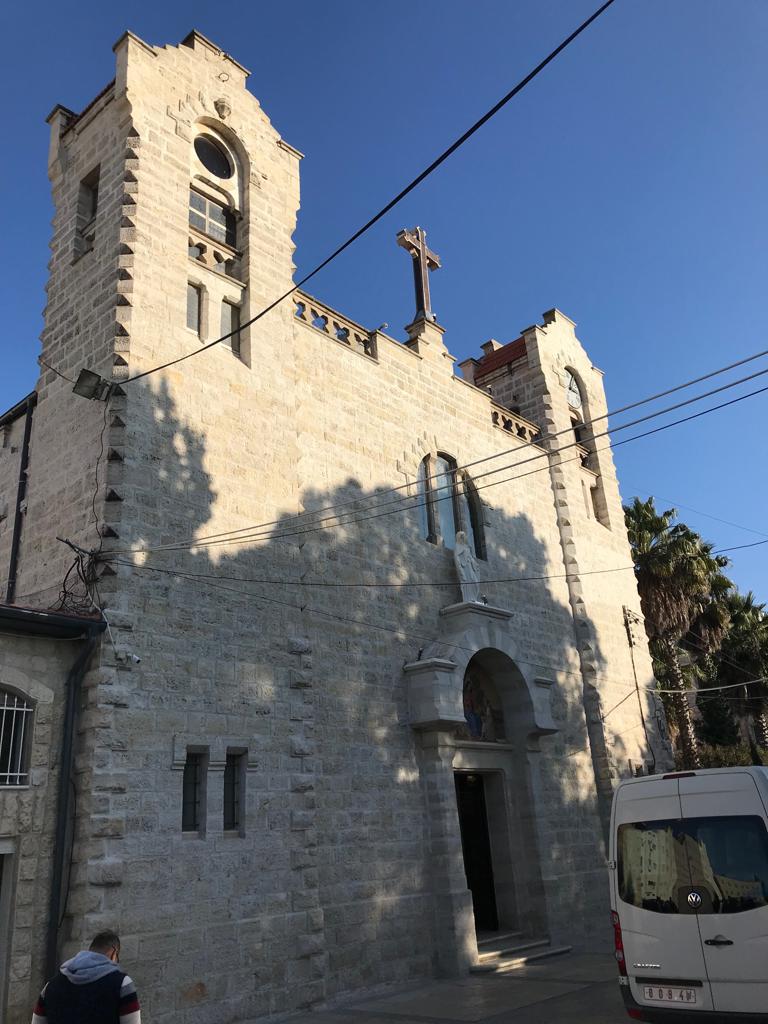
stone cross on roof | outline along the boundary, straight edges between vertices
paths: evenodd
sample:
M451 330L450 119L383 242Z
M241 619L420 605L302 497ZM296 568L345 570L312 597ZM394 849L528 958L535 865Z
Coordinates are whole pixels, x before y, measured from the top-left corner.
M398 244L409 252L413 260L414 279L416 295L416 313L415 320L424 319L431 321L436 319L431 307L429 283L429 272L441 266L439 257L429 249L426 243L426 232L418 226L411 230L403 229L396 236Z

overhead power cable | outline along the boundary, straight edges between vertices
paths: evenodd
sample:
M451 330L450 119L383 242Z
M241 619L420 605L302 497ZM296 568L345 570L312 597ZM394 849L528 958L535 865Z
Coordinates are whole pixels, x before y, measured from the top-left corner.
M355 588L374 589L437 588L447 587L455 589L457 585L455 580L441 581L397 582L348 582L307 581L299 579L269 579L235 576L213 573L197 573L163 568L147 564L137 566L132 562L115 559L111 563L131 568L150 569L159 573L204 580L220 580L245 583L307 587L351 589ZM556 579L574 578L623 571L634 571L634 565L627 565L594 570L526 576L492 578L479 581L479 587L498 584L545 581Z
M41 357L39 355L37 360L40 365L44 366L62 379L71 384L75 385L75 380L69 377L54 367Z
M748 676L752 675L751 671L724 655L721 650L710 652L705 644L702 636L693 630L689 630L684 640L687 645L691 645L706 655L711 653L713 657ZM698 643L691 639L691 636L695 637L702 642Z
M423 507L432 499L427 497L420 501L408 499L409 503L393 508L387 508L393 501L363 511L374 513L354 517L352 512L345 514L351 517L343 520L338 516L331 516L314 526L307 525L297 529L274 532L264 531L234 538L225 536L221 539L146 548L129 549L107 552L101 559L109 561L114 554L147 553L162 551L210 547L267 539L273 541L303 536L321 531L349 526ZM702 416L766 391L767 387L750 393L652 429L595 449L595 454L647 437ZM476 492L549 470L548 464L532 470L475 486ZM558 449L558 453L574 447L581 448L579 444L575 442ZM581 460L581 453L570 459L563 460L562 464ZM515 468L535 459L530 459L504 468ZM602 437L611 432L607 431L594 437ZM387 509L383 512L374 510L382 507Z
M395 583L332 583L321 581L285 580L236 577L219 574L202 574L190 573L151 566L142 566L157 572L203 579L220 579L241 582L275 585L291 585L336 588L373 588L430 587L453 586L453 583L441 582ZM563 578L617 571L624 571L635 568L631 565L598 570L560 574L525 577L508 577L481 581L481 585L522 582ZM656 433L723 407L752 396L748 394L695 414L621 441L614 445L604 446L603 450L621 445ZM136 567L134 563L115 558L113 553L108 553L101 559L129 567ZM495 486L505 481L495 481L482 487ZM741 547L718 549L721 553ZM394 510L387 513L380 513L381 516L391 514L398 510ZM767 386L756 393L768 391ZM368 516L364 521L380 516ZM760 545L768 541L755 542ZM301 532L315 532L310 529Z
M591 419L590 426L693 386L768 355L767 349L652 395L609 411ZM268 521L231 531L207 535L195 541L189 539L186 546L195 546L199 543L221 537L235 537L242 534L276 525L284 525L288 520L297 521L351 505L359 505L360 501L369 499L354 498L340 503L336 503L313 510L286 516L278 520ZM472 461L457 467L450 472L458 473L495 459L519 453L523 448L532 447L541 448L540 442L522 441L516 448L504 450ZM375 496L376 500L388 495L411 489L413 485L411 482L378 491ZM569 427L547 436L549 441L553 440L563 435L572 433L573 428ZM125 553L128 549L117 549Z
M326 267L388 213L440 166L521 91L588 27L610 7L615 0L607 0L588 18L553 50L504 96L360 228L293 286L236 329L207 344L173 360L132 376L122 382L122 386L174 365L203 352L228 339L259 320Z
M292 586L337 589L394 589L436 587L455 587L455 581L383 582L368 582L362 581L346 582L310 581L302 579L244 577L213 573L209 574L193 573L182 570L170 570L145 563L139 568L147 568L162 573L171 572L175 575L201 579L222 580L278 586ZM575 572L517 577L502 577L480 580L480 586L539 581L563 578L571 578L622 571L635 570L634 564L594 570L588 570ZM104 560L111 564L134 568L136 563L117 558L106 556ZM722 553L735 549L727 547L717 550ZM768 543L768 540L756 543Z
M746 544L736 545L716 549L712 552L715 554L755 547L768 544L768 538L762 540Z
M476 653L474 649L463 645L430 636L421 635L402 628L345 616L306 605L302 606L271 597L266 597L223 584L216 583L208 579L198 580L202 585L248 597L255 600L284 607L302 613L308 613L363 627L395 634L443 647L469 651ZM197 582L186 574L170 570L163 570L148 566L137 566L131 563L131 568L139 572L150 571L178 577L188 582ZM743 686L766 681L760 678L726 686L709 688L705 691L728 689L738 686ZM579 674L556 666L540 663L530 663L549 670L560 672L567 675ZM653 693L669 693L680 694L680 690L660 690L654 687L640 687L643 691ZM634 685L630 692L636 692Z
M319 530L345 526L390 514L396 514L425 505L435 498L434 491L432 498L426 496L420 502L409 495L360 510L332 514L324 519L314 520L314 525L294 530L269 532L269 527L298 519L294 516L202 538L142 548L113 549L103 557L117 554L144 553L207 547L246 542L267 538L272 540L315 532ZM754 374L658 411L590 436L590 442L617 433L723 391L768 372L768 368ZM506 482L511 478L481 484L476 482L487 477L559 454L570 449L584 447L578 442L574 441L551 452L541 451L536 455L477 475L472 482L476 490ZM765 392L768 388L764 387L717 405L606 447L618 447L624 443L654 434ZM449 491L453 486L452 482L436 489L438 493L443 490ZM311 514L303 513L300 518L304 519L309 515L318 516L317 512ZM346 504L359 503L359 498ZM538 471L546 471L548 463ZM389 511L377 513L378 509L387 509Z
M655 394L617 408L591 419L590 425L601 422L698 384L768 355L768 349L766 349ZM305 512L286 516L278 520L267 521L230 531L207 535L195 541L189 539L186 546L195 546L199 543L221 537L235 537L255 530L277 525L284 525L288 520L297 521L307 518L311 519L323 513L353 505L358 505L362 499L358 497ZM455 474L496 459L519 453L522 449L530 447L541 448L540 441L521 441L516 448L508 449L480 458L456 467L450 471ZM411 489L414 483L410 482L386 489L378 490L375 496L376 500L388 495ZM547 439L551 441L565 434L572 435L572 428L568 427L548 436ZM118 549L125 553L128 549Z
M236 539L245 535L250 535L253 530L258 530L277 525L285 525L288 520L297 522L303 519L312 519L316 516L352 505L359 506L361 499L356 498L317 509L242 527L235 530L225 530L219 534L210 534L195 541L187 540L183 547L196 547L206 542L222 538ZM659 392L592 419L590 426L640 407L650 402L693 386L693 385L720 375L768 354L768 349L732 363L728 366ZM533 441L524 441L514 449L510 449L466 463L451 471L455 474L504 456L519 454L526 447L534 447L541 452L541 443ZM391 494L396 494L413 487L413 483L409 482L378 491L375 497L376 501ZM550 441L565 434L572 435L572 427L567 427L547 436ZM376 504L369 509L356 509L362 512L384 507ZM733 386L751 378L743 378L728 386ZM169 548L178 546L179 542L170 542ZM712 391L699 396L705 397L716 392ZM116 549L124 552L137 549ZM541 454L536 458L546 458L546 454ZM410 503L410 495L403 499ZM154 551L163 549L153 547ZM659 411L657 415L662 415L663 411ZM407 507L414 507L408 503Z
M764 375L768 373L768 367L744 377L694 396L661 409L597 433L590 430L585 439L589 441L614 434L703 400ZM489 470L473 476L473 482L515 466L553 455L573 447L584 447L578 441L574 441L569 444L558 447L555 451L542 453L522 462ZM566 427L560 434L570 432Z
M688 690L684 689L654 689L649 692L656 692L654 693L684 695L688 693L699 694L733 689L766 682L766 677L758 677L760 678L751 679L740 683L693 689Z
M653 489L648 488L644 486L639 486L636 482L628 481L624 477L624 483L628 483L634 490L640 492L653 493L655 498L663 502L668 503L676 509L683 509L722 524L736 528L768 539L768 533L744 525L727 519L722 518L689 505L677 501L673 498L660 494Z
M198 582L200 585L246 597L261 602L300 612L319 616L352 625L369 628L378 631L394 634L428 644L437 643L443 647L476 653L475 649L453 642L413 632L399 627L385 625L379 622L370 622L328 611L307 605L299 605L273 597L267 597L224 584L220 584L209 580L196 581L181 575L181 579L190 583ZM578 675L574 671L549 664L532 662L521 659L522 664L533 664L551 671L559 672L564 675ZM149 569L148 571L159 572L175 576L180 575L170 570ZM140 573L145 571L145 567L135 565L131 563L131 567Z

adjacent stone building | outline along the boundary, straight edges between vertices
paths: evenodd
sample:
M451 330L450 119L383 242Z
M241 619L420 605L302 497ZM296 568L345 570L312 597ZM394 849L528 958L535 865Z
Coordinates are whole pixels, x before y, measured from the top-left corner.
M458 374L423 289L404 343L362 326L300 291L241 328L291 285L301 154L281 138L246 86L248 71L195 31L178 46L152 47L127 32L116 44L116 77L80 115L59 106L51 113L50 171L55 207L41 374L35 393L2 418L0 551L7 588L0 630L0 702L25 701L28 732L12 753L30 772L0 783L0 994L9 1024L24 1021L47 968L104 926L121 930L124 954L153 1024L244 1021L322 1003L356 990L433 975L465 973L478 959L478 940L579 945L609 940L604 834L615 779L667 765L645 640L632 628L639 606L608 438L603 383L566 316L554 309L507 344L488 341ZM420 231L409 245L423 287L430 263ZM17 637L19 616L43 629L47 614L59 633ZM71 388L83 368L91 370L91 401Z

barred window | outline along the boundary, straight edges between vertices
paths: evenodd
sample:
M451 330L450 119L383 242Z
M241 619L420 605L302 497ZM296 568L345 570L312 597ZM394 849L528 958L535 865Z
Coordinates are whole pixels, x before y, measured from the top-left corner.
M202 751L188 751L183 771L182 800L182 832L198 832L204 831L203 824L205 805L205 774L207 766L207 757Z
M28 767L28 757L29 739L31 732L33 705L22 697L0 688L0 787L27 785L29 780Z
M243 817L242 813L244 773L244 753L227 751L224 774L223 827L225 831L242 831Z

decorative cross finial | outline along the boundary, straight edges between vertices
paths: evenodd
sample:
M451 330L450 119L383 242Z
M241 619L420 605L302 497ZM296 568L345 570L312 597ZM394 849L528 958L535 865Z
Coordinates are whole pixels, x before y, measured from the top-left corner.
M412 256L417 309L415 320L423 319L432 321L436 319L431 307L429 283L429 272L441 267L440 258L429 249L426 243L426 232L418 226L411 230L403 229L396 236L398 245L404 248Z

